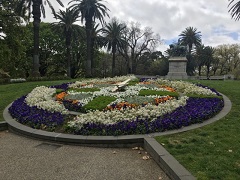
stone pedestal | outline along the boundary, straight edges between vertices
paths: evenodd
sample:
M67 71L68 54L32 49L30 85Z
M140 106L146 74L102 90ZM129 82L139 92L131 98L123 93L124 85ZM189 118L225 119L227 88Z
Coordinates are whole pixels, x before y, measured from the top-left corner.
M188 77L186 71L187 61L186 57L171 57L169 60L169 71L166 77L168 79L187 79Z

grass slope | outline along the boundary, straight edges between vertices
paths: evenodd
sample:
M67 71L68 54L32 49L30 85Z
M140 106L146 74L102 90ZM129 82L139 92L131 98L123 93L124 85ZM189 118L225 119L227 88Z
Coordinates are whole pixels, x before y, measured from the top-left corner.
M240 179L240 135L239 131L240 123L240 116L239 112L240 108L240 81L200 81L200 83L216 89L220 92L224 94L229 97L232 102L232 108L230 112L227 116L220 120L214 123L198 129L182 133L172 135L156 137L156 139L159 143L163 144L166 149L185 167L196 177L201 180L210 179L222 179L226 180L231 179Z

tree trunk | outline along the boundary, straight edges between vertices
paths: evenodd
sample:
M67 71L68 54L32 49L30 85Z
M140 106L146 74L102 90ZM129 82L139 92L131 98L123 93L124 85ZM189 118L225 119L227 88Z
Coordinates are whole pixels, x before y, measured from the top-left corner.
M92 68L91 61L91 55L92 57L91 50L92 46L91 39L92 21L92 20L93 19L90 18L86 19L86 28L87 44L87 54L86 67L85 65L86 69L86 77L92 77L92 71L91 66Z
M38 77L40 76L39 69L40 66L39 61L39 30L41 19L41 13L40 9L41 1L37 0L33 0L33 10L32 12L34 20L33 22L34 30L34 46L33 61L33 65L32 76L34 77Z
M94 60L94 51L95 53L94 49L95 39L93 38L91 38L91 70L93 71L95 67Z
M115 75L115 65L116 51L116 46L117 45L113 44L112 51L112 77L116 76Z
M67 66L67 76L71 78L71 32L67 31L66 34L67 32L66 39L66 52L67 50L66 54Z
M209 78L210 70L210 65L207 65L207 78Z
M198 68L199 74L200 77L201 75L201 66L200 64Z
M70 46L67 46L67 76L70 77L71 77L71 51L70 48L71 50Z

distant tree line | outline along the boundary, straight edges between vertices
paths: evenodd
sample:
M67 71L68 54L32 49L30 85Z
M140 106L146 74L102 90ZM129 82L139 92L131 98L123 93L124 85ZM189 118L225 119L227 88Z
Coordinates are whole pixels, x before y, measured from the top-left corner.
M206 75L239 74L239 45L223 45L215 48L208 46L204 46L201 42L201 32L192 27L188 27L180 33L178 42L172 44L165 52L161 52L156 49L161 42L160 36L152 31L151 27L143 27L137 22L125 22L113 17L107 24L104 17L109 17L108 13L109 9L104 5L102 0L73 0L65 10L56 11L49 0L21 0L19 1L7 0L0 2L0 74L7 74L12 77L26 77L61 76L66 75L71 78L84 77L103 77L130 74L139 74L156 75L165 76L168 72L168 58L172 56L186 56L188 61L187 64L187 71L188 75ZM57 22L53 23L41 23L41 15L45 16L44 5L48 4ZM85 24L81 26L75 23L79 20ZM63 3L59 0L56 0L62 7ZM33 22L30 22L30 17L33 17ZM95 20L100 20L98 25Z

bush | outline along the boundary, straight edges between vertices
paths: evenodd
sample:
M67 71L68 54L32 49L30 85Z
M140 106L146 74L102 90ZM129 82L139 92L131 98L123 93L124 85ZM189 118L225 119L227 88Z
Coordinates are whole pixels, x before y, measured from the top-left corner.
M0 80L0 84L6 84L10 83L10 78L1 78Z

